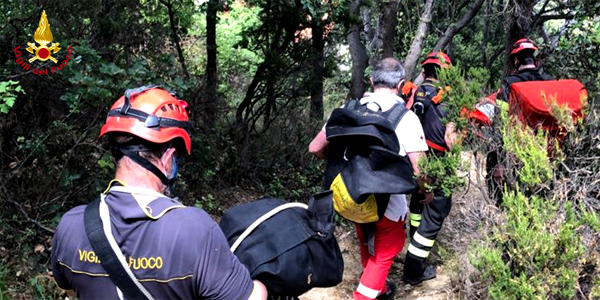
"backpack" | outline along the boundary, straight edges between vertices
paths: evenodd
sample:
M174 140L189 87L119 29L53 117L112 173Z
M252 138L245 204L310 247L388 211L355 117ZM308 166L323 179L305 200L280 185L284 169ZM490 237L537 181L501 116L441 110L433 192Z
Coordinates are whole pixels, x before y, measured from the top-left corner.
M583 117L582 108L587 100L587 92L582 83L573 79L568 80L534 81L517 82L512 84L510 89L509 106L509 112L514 115L517 115L522 122L533 128L540 126L543 130L548 130L552 135L562 131L556 120L551 113L549 103L552 98L556 97L556 103L560 106L567 106L571 111L571 115L574 122ZM545 94L545 100L541 95Z
M219 225L228 240L233 252L249 271L252 278L261 281L267 288L270 296L289 297L296 297L315 287L333 287L341 282L344 268L342 255L334 234L335 225L331 191L326 191L312 196L308 205L301 203L290 203L281 199L267 198L233 207L226 211Z
M395 133L395 129L407 111L403 104L398 103L386 112L381 111L381 107L376 111L369 109L366 104L361 104L359 100L350 100L342 107L334 110L326 125L326 135L329 142L326 173L326 187L332 190L334 209L343 217L356 223L364 224L379 221L384 214L391 194L408 194L415 190L417 186L412 167L407 157L399 155L400 146Z

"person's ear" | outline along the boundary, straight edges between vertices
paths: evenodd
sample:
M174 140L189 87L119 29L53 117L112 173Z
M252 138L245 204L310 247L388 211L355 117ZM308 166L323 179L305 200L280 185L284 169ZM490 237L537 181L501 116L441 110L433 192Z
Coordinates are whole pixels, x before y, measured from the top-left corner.
M398 92L402 91L402 87L403 87L405 83L405 79L402 79L398 84L396 87L396 88Z
M170 147L172 148L168 148L164 153L161 158L161 162L165 169L165 171L169 172L171 171L170 168L172 168L172 161L174 157L176 150L177 149Z

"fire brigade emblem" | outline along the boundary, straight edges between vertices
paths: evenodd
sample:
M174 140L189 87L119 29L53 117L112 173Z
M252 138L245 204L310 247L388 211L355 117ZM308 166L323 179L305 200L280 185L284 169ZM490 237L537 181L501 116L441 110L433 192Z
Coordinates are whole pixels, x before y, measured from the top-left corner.
M52 43L50 47L46 46L52 42L53 36L50 30L48 21L47 16L44 10L40 19L38 27L34 35L34 41L41 45L37 48L35 43L27 43L29 47L25 49L36 56L28 60L30 63L36 60L45 61L49 59L55 63L59 62L50 54L55 54L62 48L59 48L59 43Z

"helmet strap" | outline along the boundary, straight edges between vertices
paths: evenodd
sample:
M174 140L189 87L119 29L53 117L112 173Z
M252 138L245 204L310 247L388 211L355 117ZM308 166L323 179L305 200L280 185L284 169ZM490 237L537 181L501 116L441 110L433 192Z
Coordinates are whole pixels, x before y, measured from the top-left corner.
M170 188L174 185L177 179L177 163L178 162L174 161L173 171L170 179L157 167L149 161L136 153L139 151L139 147L133 146L126 146L118 148L122 153L141 166L152 173L161 180L164 185Z

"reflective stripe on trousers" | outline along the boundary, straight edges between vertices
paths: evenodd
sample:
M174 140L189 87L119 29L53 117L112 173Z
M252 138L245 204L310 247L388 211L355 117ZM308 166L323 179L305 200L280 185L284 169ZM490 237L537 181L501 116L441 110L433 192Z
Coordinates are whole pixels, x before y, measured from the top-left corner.
M412 213L411 211L410 216L410 225L414 227L418 227L421 221L422 217L423 216L419 213Z
M416 278L422 275L426 266L426 260L429 255L431 249L434 245L437 235L441 229L444 219L448 216L452 204L451 197L445 197L441 195L435 195L433 201L424 206L420 201L424 198L424 194L414 193L411 198L410 206L411 218L411 241L408 249L404 267L404 274L409 278ZM422 217L418 226L412 226L412 215L418 215Z

